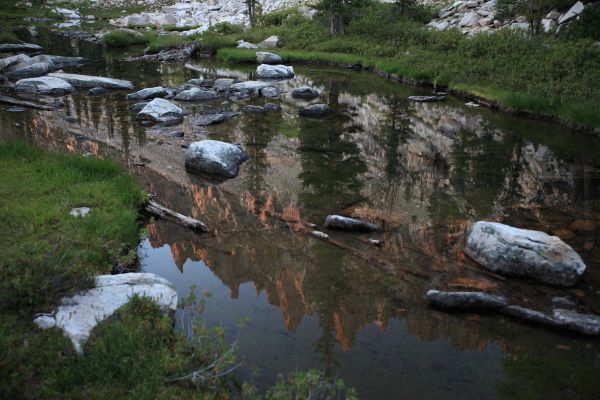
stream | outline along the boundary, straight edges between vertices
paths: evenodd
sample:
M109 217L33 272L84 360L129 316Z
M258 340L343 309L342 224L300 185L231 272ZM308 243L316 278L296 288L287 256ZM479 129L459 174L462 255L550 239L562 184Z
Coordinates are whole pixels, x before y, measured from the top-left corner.
M563 126L466 106L464 100L453 98L441 103L409 103L409 95L432 94L429 90L402 85L367 72L295 64L296 78L276 83L284 93L277 98L234 102L221 98L212 102L178 103L188 114L181 124L162 129L140 125L123 90L90 97L85 91L62 97L66 107L55 111L9 112L9 106L0 105L0 140L22 138L48 149L116 160L131 171L144 188L166 206L205 222L214 232L200 235L166 220L151 220L138 250L142 269L170 280L183 298L193 289L207 300L203 318L209 326L222 325L230 342L237 341L239 358L245 362L236 375L266 389L280 374L317 367L345 380L363 399L566 399L593 399L600 393L600 340L490 314L446 314L430 308L423 299L427 289L486 290L502 292L518 303L543 309L553 296L567 296L593 312L600 313L600 140L574 132ZM500 279L484 272L462 253L465 232L476 220L490 220L558 235L582 256L588 269L574 289L556 289L518 279ZM42 32L36 40L48 54L87 56L93 61L73 72L131 80L138 89L160 85L173 87L193 78L231 77L241 81L253 79L255 67L222 64L209 60L191 60L187 65L119 61L127 55L95 45ZM184 170L185 145L205 138L241 144L249 155L237 178L221 183L207 181ZM322 226L328 214L342 214L377 222L384 228L381 233L367 234L327 231L335 245L310 236L300 219ZM268 102L281 104L283 113L240 114L219 125L194 126L190 119L207 111ZM316 88L335 115L321 120L299 117L297 109L309 102L291 98L291 89L306 85ZM182 138L166 136L170 131L184 131ZM369 245L370 238L382 241L381 247Z

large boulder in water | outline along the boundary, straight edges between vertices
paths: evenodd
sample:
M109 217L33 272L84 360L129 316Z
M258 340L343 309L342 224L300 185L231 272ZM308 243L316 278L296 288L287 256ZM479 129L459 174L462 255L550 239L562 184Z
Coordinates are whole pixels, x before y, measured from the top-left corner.
M186 101L204 101L217 99L218 95L216 91L211 89L206 89L195 87L191 88L183 91L177 94L174 98L175 100Z
M161 86L156 87L145 88L133 93L127 94L127 99L132 100L142 100L153 99L159 97L166 97L169 93L167 89Z
M274 65L262 64L257 67L256 73L257 77L265 79L283 79L290 78L294 77L294 71L293 67L289 66L281 65Z
M464 252L475 261L487 269L502 275L529 278L548 284L556 286L571 286L575 284L586 268L582 259L573 249L559 238L539 231L521 229L498 223L479 221L474 224L468 232Z
M62 300L55 314L38 316L34 321L41 329L57 327L63 330L64 334L71 340L76 351L82 353L84 344L88 339L94 327L100 322L111 316L116 310L130 301L131 297L135 295L148 297L166 312L173 313L177 306L177 292L171 283L156 275L149 273L127 273L115 275L102 275L96 277L96 287Z
M219 141L211 140L202 140L204 141L193 142L189 147L186 155L185 166L187 170L198 173L205 176L228 179L236 177L239 172L239 168L242 163L248 159L246 153L238 146Z
M67 82L61 79L47 76L43 76L44 77L22 79L16 82L15 89L18 92L49 94L61 94L70 93L75 90L73 86Z
M166 123L180 121L183 117L183 110L179 107L171 102L160 98L155 98L146 105L138 114L139 119Z
M108 89L133 89L133 85L130 81L111 78L76 74L62 73L50 73L49 76L60 78L67 81L75 87L86 88L102 87Z
M12 67L6 72L6 76L12 79L22 78L33 77L41 76L47 74L50 70L50 64L47 62L35 62L28 65L21 66L18 64Z
M326 228L342 230L365 231L370 232L379 230L379 226L356 219L342 216L338 215L330 215L326 217L325 224Z

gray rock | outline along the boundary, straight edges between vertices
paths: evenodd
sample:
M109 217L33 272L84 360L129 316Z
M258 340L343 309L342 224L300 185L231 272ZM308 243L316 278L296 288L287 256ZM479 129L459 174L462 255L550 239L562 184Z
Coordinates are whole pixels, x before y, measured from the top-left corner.
M67 19L72 20L77 20L81 18L80 14L73 10L62 8L57 7L53 9L53 12L58 14Z
M564 308L573 308L577 306L576 302L570 299L569 297L565 296L556 296L551 299L553 305L556 306Z
M573 19L583 12L584 8L584 4L580 1L578 1L563 15L558 19L558 24L562 24L569 21Z
M133 93L128 94L127 97L128 100L148 100L160 97L165 97L170 93L163 86L159 86L157 87L145 88Z
M135 112L139 112L150 103L148 102L138 102L140 103L136 103L129 107L129 109ZM95 89L100 89L105 90L107 89L101 88L96 88ZM93 89L89 89L92 90L94 90Z
M328 240L330 236L325 233L320 231L312 230L314 231L310 231L310 235L317 238L325 240Z
M29 64L32 63L30 57L24 54L20 54L12 56L11 56L0 59L0 71L2 71L7 68L8 68L17 64L20 64L24 66Z
M86 63L88 61L83 57L73 57L50 55L44 55L45 59L51 64L53 70L69 67L78 66Z
M212 88L214 83L214 81L209 79L201 79L195 78L187 81L186 83L190 85L202 87L207 88Z
M260 91L260 95L270 98L275 98L279 96L279 90L277 87L273 86L267 86L269 87L262 88Z
M108 92L108 89L107 89L100 87L95 87L88 90L88 94L91 96L96 96L104 94ZM140 109L141 111L141 108Z
M506 315L516 318L526 320L532 322L539 323L551 326L558 326L558 324L553 317L538 311L527 308L515 305L510 305L500 309L500 312Z
M474 11L472 11L467 13L463 16L459 22L459 26L462 27L471 27L477 25L480 18L478 14Z
M15 44L17 43L4 43L0 45L0 53L5 52L40 52L44 49L40 46L35 44L25 43Z
M541 22L542 27L544 32L547 33L552 32L556 29L557 25L555 20L551 19L542 19Z
M508 305L508 301L505 297L478 292L467 292L463 291L449 292L434 290L429 290L426 294L426 300L432 305L439 308L448 309L482 311L488 311L497 310Z
M186 154L185 164L186 170L198 173L206 176L230 179L238 175L240 165L248 158L245 152L239 147L228 143L211 140L205 140L191 143Z
M378 230L380 226L373 224L369 223L356 219L342 216L338 215L330 215L326 217L324 227L331 229L346 230L359 231L372 232Z
M319 97L319 92L316 90L310 87L306 86L303 86L292 90L292 96L293 98L312 99Z
M76 208L74 208L68 213L72 216L77 217L84 217L88 215L91 211L91 208L87 207L80 207Z
M241 41L240 43L239 41L237 48L250 49L257 49L258 47L258 46L249 42Z
M498 274L528 278L534 279L547 284L559 286L571 286L575 284L586 268L580 256L569 246L556 236L550 236L542 232L515 228L510 226L498 223L479 221L472 226L468 233L464 250L467 255L485 268Z
M169 101L159 98L155 98L144 107L138 114L139 119L166 123L178 121L183 118L183 112L181 108Z
M108 89L133 89L133 84L129 81L104 77L64 73L50 73L49 76L60 78L68 82L75 87L86 88L102 87Z
M409 96L408 99L409 101L418 102L436 102L445 100L447 98L444 96L440 96L437 95L433 96Z
M92 289L77 294L71 297L63 299L60 305L54 314L37 316L34 321L42 330L58 326L70 340L78 353L83 353L83 346L88 339L93 329L100 322L111 316L119 308L128 303L131 297L135 295L148 297L166 312L173 313L177 306L177 293L173 285L166 280L156 275L148 273L128 273L116 275L102 275L96 277L96 286Z
M233 91L252 91L254 90L259 91L262 89L274 85L270 82L258 81L247 81L233 84L230 88Z
M227 90L234 84L235 80L230 78L221 78L215 80L213 85L213 89L217 91L223 91Z
M126 23L125 21L126 26L131 27L144 27L152 25L152 23L149 18L146 14L132 14L126 18Z
M257 114L261 114L266 112L266 111L263 107L254 105L245 105L240 108L240 111L244 113Z
M515 29L528 30L529 28L529 23L525 22L514 22L516 23L512 23L510 26L511 29Z
M294 71L293 67L289 66L281 65L274 65L262 64L257 67L256 73L257 77L264 79L285 79L294 77Z
M332 113L332 109L326 104L317 103L319 104L313 104L303 107L299 111L299 115L309 117L324 117Z
M237 115L237 113L231 112L223 112L219 113L208 114L200 117L192 118L191 120L194 126L205 126L210 125L219 124L223 122L227 119L233 116Z
M256 55L256 59L257 63L262 64L278 64L282 63L282 58L278 55L273 53L267 52L257 52Z
M33 77L41 76L47 74L50 70L49 63L45 62L38 62L25 66L24 66L13 69L14 67L10 67L10 71L6 72L6 76L12 79L20 78Z
M268 103L263 106L265 111L269 112L273 111L274 112L280 112L282 111L282 107L280 105L272 103Z
M546 16L545 19L558 20L562 14L557 11L553 10L554 11L550 11Z
M257 47L262 49L267 48L274 48L278 46L279 44L279 40L278 36L271 36L258 44Z
M178 94L174 97L175 100L186 101L204 101L213 100L217 98L218 96L217 92L211 89L206 89L194 87L183 91Z
M51 95L70 93L76 89L70 84L62 79L46 76L36 78L28 78L17 81L15 85L15 90L18 92L36 93L45 94L53 94Z
M566 328L588 335L600 335L600 316L592 314L582 314L571 310L563 309L554 309L553 314L554 318L559 325Z

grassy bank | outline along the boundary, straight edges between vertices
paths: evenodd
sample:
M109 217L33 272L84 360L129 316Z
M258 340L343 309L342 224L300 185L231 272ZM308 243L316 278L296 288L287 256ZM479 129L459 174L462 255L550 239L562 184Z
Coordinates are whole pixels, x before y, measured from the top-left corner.
M356 398L353 391L346 388L341 380L330 381L317 371L300 372L280 381L262 396L251 384L215 376L236 364L235 348L226 342L222 328L208 328L197 318L204 301L191 296L181 302L188 320L196 321L189 336L173 330L173 321L148 299L135 297L111 317L97 326L84 348L84 356L77 355L70 342L59 329L40 330L32 324L35 313L51 311L61 297L91 286L95 275L109 273L119 263L130 262L139 239L138 210L146 198L134 179L116 164L109 161L84 158L79 156L51 153L23 143L0 143L0 222L3 226L0 235L0 389L1 399L215 399L236 397L248 399L275 399L306 398L309 393L327 394L328 398ZM218 359L213 375L203 371L202 381L176 380L215 363ZM83 219L68 215L73 207L91 206L92 212Z
M277 50L287 62L319 62L349 64L358 64L411 80L426 81L435 86L482 97L508 109L556 118L573 125L600 128L600 93L596 88L600 86L600 46L591 38L557 37L546 35L530 37L527 32L507 29L467 37L456 29L442 32L426 29L423 18L396 17L391 5L377 4L367 8L347 24L344 36L330 36L325 20L318 16L309 21L292 12L278 18L271 26L267 23L239 34L223 34L220 42L234 42L239 38L256 43L271 35L278 35L284 48ZM223 49L218 52L218 58L232 62L251 61L251 52L235 49Z

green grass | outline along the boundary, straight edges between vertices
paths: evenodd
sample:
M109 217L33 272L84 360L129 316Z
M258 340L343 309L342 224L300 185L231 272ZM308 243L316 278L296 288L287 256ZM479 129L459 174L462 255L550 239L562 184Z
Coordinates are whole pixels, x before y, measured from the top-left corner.
M600 49L592 38L583 38L544 36L528 37L526 32L504 30L467 37L457 30L438 32L424 27L422 13L416 13L417 19L395 17L391 5L375 4L353 19L346 28L346 35L333 37L329 35L326 21L318 15L310 21L295 15L279 15L275 18L264 18L265 21L276 21L271 25L265 25L251 29L239 35L228 35L230 41L241 39L256 43L271 35L278 35L284 47L276 51L287 62L318 62L332 64L357 64L412 80L429 83L441 88L447 87L472 95L478 95L496 103L504 109L558 118L568 123L580 126L600 128L600 92L595 88L600 87ZM218 58L231 62L249 62L254 60L253 52L241 49L218 49Z
M163 25L162 28L166 31L172 31L181 32L190 30L198 28L198 25L191 25L179 26L167 24L168 25Z
M125 30L116 30L118 31L113 31L106 34L102 37L103 44L110 47L128 47L134 45L145 45L149 43L156 38L156 32L141 32Z
M167 50L190 42L193 40L191 37L183 36L175 34L168 34L161 36L154 36L149 42L147 47L146 52L150 54L154 54L159 52L163 50Z

